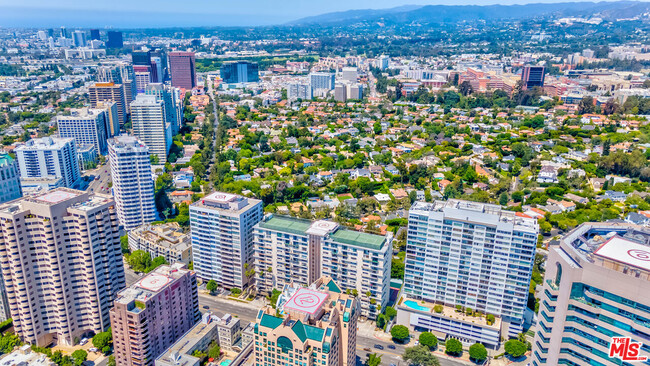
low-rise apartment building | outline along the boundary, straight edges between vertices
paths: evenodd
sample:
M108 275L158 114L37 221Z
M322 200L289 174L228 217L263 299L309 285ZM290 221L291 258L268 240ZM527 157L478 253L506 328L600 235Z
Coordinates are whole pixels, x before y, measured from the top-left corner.
M187 264L192 260L190 235L184 232L178 223L173 222L154 225L152 224L146 224L128 232L128 237L129 247L131 251L141 250L150 254L152 258L163 256L168 263L181 262Z

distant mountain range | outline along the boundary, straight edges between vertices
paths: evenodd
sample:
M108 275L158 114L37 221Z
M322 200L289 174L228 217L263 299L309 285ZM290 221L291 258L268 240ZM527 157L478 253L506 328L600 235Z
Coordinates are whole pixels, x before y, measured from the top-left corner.
M412 23L427 24L436 24L455 23L461 21L470 21L483 20L487 21L510 20L521 20L529 18L570 17L600 17L606 20L612 20L624 18L631 18L650 11L650 2L628 1L617 1L615 2L583 2L541 3L518 5L430 5L424 6L410 5L387 9L380 9L354 10L330 13L303 18L287 24L292 25L349 25L357 23L383 22L394 24L408 24Z

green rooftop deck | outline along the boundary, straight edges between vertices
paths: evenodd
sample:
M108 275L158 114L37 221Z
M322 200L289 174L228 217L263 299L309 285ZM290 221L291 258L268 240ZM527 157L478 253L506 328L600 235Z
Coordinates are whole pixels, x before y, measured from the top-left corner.
M377 235L359 232L351 230L341 228L331 235L334 240L338 242L362 247L376 250L381 249L385 241L386 240L384 236Z
M330 240L340 243L369 249L376 250L380 250L386 242L386 238L383 236L365 233L351 230L339 225L339 228L329 236ZM309 220L295 218L287 216L277 215L273 215L273 217L259 223L260 228L299 235L307 235L306 232L309 229L313 222Z
M272 230L300 235L305 235L306 229L307 231L312 223L308 220L302 220L287 216L273 215L273 217L265 221L261 221L258 225L262 228Z

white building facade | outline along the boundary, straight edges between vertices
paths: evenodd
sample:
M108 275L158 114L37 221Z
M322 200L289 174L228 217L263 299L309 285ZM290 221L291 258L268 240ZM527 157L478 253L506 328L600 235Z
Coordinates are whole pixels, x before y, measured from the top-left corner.
M29 178L62 177L66 187L71 187L81 176L76 146L73 138L42 137L44 138L30 140L15 149L21 178Z
M164 163L167 159L167 154L172 143L171 128L170 124L166 122L166 115L164 103L152 95L145 95L139 94L131 105L131 113L133 132L134 136L138 137L149 149L149 154L158 156L159 160Z
M568 233L557 244L550 247L546 267L545 277L539 294L540 304L537 318L536 333L533 343L532 365L624 365L633 364L646 365L649 361L634 363L633 359L622 363L620 357L609 357L613 337L629 337L631 343L641 343L638 356L650 358L650 244L650 232L647 228L630 224L606 223L584 223Z
M429 202L417 202L410 208L405 265L404 292L409 298L428 301L451 307L459 306L501 318L502 332L514 337L522 331L530 281L537 243L538 227L536 220L513 212L502 210L500 206L459 200Z
M71 115L59 115L56 117L58 133L62 138L74 138L77 148L80 146L90 144L94 145L97 152L102 155L107 155L107 139L109 135L110 128L107 111L100 109L76 109L71 111Z
M190 205L190 219L192 250L194 269L199 277L206 280L215 279L218 284L227 288L243 288L249 284L253 276L248 272L253 270L253 228L263 217L263 208L262 201L232 194L215 192Z
M146 86L144 93L147 95L154 95L158 101L163 101L165 108L166 120L171 126L171 134L174 135L179 132L183 118L182 114L183 110L182 100L179 88L174 87L160 83L151 83Z
M255 227L255 244L256 284L260 290L269 292L274 288L278 289L290 283L308 285L322 276L330 276L343 290L356 291L360 300L362 315L374 319L380 313L377 306L385 307L389 299L392 250L392 235L382 236L354 231L343 228L334 222L322 220L314 222L280 215L269 215Z
M112 188L116 203L119 221L126 230L132 230L141 225L149 223L156 220L154 194L154 182L152 176L149 149L139 140L132 136L122 135L109 140L109 156L111 168L111 175L113 184Z

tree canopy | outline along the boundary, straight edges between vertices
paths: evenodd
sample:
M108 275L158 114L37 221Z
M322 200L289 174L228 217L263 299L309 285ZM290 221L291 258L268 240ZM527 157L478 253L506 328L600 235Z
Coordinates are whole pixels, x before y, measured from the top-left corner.
M455 355L457 356L463 353L462 343L456 339L452 338L450 338L446 341L445 346L445 352L448 354Z
M402 325L396 325L392 327L390 331L392 338L399 341L403 341L409 338L409 331L407 327Z
M430 348L430 349L434 349L437 347L438 341L437 337L433 334L430 332L424 332L419 335L419 340L420 344L421 344Z
M484 345L479 343L476 343L469 347L469 354L470 358L478 362L484 361L487 357L487 351Z
M504 348L505 352L511 356L511 357L516 358L523 356L526 353L527 349L526 344L520 341L515 339L511 339L504 344Z
M423 345L417 345L419 346L410 347L406 348L402 356L403 360L413 365L418 366L440 366L439 360L432 353L428 347Z
M365 365L368 366L379 366L381 363L381 356L380 356L375 353L371 353L373 354L369 354L367 360L365 361Z

